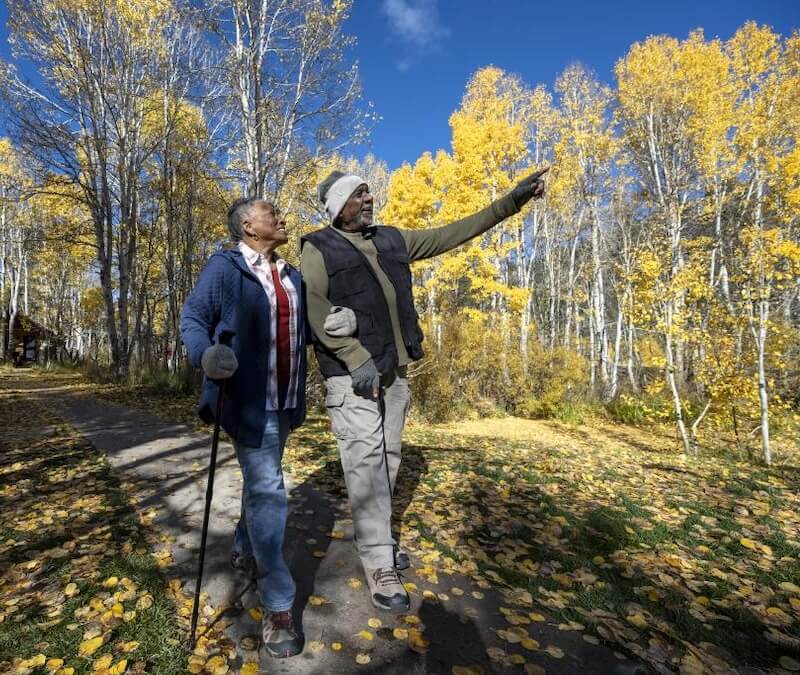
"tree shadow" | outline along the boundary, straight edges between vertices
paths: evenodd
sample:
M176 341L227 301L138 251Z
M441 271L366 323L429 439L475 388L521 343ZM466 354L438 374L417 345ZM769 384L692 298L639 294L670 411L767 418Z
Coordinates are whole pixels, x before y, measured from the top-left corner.
M295 617L302 617L308 604L309 597L313 594L318 572L331 543L331 535L338 511L347 503L340 463L336 460L327 462L290 490L290 508L284 545L285 556L296 583L296 594L294 606Z
M467 666L477 664L484 664L484 672L495 672L491 669L486 670L486 648L481 634L474 620L464 615L449 611L441 603L424 600L417 613L422 623L416 628L422 631L429 645L418 652L407 649L400 656L388 661L377 663L358 672L376 673L392 675L404 675L408 673L440 673L444 675L452 672L454 666ZM378 632L378 636L392 640L390 629L384 628Z
M397 476L395 491L392 502L392 530L394 538L398 543L401 541L402 531L406 513L417 491L422 477L428 474L429 466L424 453L425 447L410 444L403 444L402 457Z

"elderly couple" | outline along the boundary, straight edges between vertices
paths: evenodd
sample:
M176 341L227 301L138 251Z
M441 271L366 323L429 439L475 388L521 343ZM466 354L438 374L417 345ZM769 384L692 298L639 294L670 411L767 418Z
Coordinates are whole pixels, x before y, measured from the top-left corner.
M307 333L311 338L327 392L325 402L337 442L352 511L354 543L362 563L372 604L387 611L407 611L410 601L396 570L409 567L409 558L391 538L391 500L401 459L401 439L410 400L406 368L410 361L422 358L422 337L413 303L410 263L442 254L481 234L544 194L543 170L525 178L506 195L471 216L436 229L408 230L373 225L373 198L366 183L357 176L333 172L318 188L330 225L303 237L300 273L275 253L288 239L285 223L274 203L252 199L238 200L228 212L228 224L235 248L212 255L184 307L180 331L191 362L206 373L200 403L200 416L212 421L222 380L228 380L220 424L234 441L243 476L242 513L234 534L232 566L255 575L264 611L263 640L266 651L274 657L288 657L302 652L302 637L291 618L296 586L282 553L288 503L280 464L287 435L304 421Z

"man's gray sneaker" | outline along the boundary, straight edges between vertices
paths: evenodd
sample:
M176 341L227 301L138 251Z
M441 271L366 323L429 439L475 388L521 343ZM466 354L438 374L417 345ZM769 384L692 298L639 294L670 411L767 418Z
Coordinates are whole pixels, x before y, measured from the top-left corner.
M274 658L287 658L301 653L303 648L303 640L294 627L291 611L270 612L265 615L262 621L262 637L265 650Z
M398 547L394 547L394 553L395 569L399 571L407 569L411 566L411 562L408 553Z
M377 608L389 611L404 612L410 608L410 599L394 567L380 568L364 568L371 600L373 605Z

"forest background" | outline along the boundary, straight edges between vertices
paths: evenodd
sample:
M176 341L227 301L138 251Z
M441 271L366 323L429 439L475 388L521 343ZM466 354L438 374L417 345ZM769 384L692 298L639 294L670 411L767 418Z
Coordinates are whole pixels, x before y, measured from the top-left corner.
M408 228L436 227L479 210L534 168L549 165L548 195L471 244L414 268L415 294L426 337L427 357L413 366L415 414L429 421L509 414L581 422L602 414L632 424L667 424L681 451L692 454L724 437L728 449L769 464L797 431L800 395L800 38L748 21L728 40L710 39L699 29L685 37L655 36L633 44L617 61L614 86L604 85L585 65L569 64L551 85L530 82L494 66L479 68L466 83L461 104L450 116L451 148L427 152L392 172L379 156L352 157L352 149L366 141L379 116L364 99L345 24L353 8L349 0L219 0L201 6L164 0L8 0L8 27L13 57L0 67L5 137L0 142L0 361L20 356L20 326L31 321L45 329L41 360L79 364L94 375L170 391L195 388L198 375L187 367L178 331L180 309L207 258L226 237L226 206L242 193L271 199L286 213L292 239L281 253L296 263L299 236L324 224L315 186L330 169L341 166L368 179L382 223Z

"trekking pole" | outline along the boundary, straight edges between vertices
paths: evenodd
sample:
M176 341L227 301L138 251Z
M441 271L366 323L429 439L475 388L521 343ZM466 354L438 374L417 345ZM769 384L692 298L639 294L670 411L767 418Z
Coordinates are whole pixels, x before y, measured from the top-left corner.
M223 380L219 388L212 442L207 482L204 515L201 537L201 543L196 585L194 595L191 622L191 648L194 649L196 642L196 632L198 619L200 595L209 522L212 499L220 431L220 422L223 410L226 384L228 380ZM218 344L225 344L227 335L222 333L219 339Z

